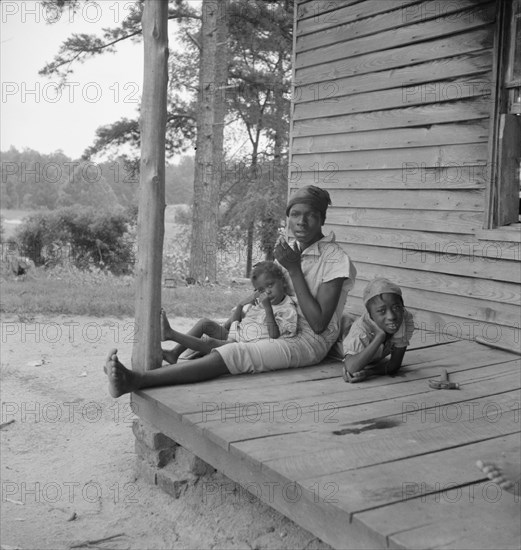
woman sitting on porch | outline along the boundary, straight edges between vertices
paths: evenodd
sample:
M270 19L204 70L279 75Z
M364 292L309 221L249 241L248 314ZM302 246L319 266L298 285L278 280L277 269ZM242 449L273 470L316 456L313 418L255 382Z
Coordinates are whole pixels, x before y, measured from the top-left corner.
M199 382L215 378L221 375L260 372L312 365L321 361L338 339L340 328L340 321L348 293L354 283L356 271L348 256L335 241L334 233L324 237L322 230L328 206L332 203L328 192L314 186L306 186L292 195L287 205L288 227L296 240L292 248L282 237L277 243L274 252L277 260L288 272L298 303L298 333L292 338L227 344L214 350L204 357L157 369L141 372L128 370L119 361L114 349L109 354L105 369L108 376L110 394L114 397L149 387Z

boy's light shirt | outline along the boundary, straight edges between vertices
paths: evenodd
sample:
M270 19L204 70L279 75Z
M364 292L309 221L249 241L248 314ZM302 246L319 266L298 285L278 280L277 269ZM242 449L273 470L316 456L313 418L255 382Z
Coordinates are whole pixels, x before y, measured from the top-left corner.
M367 310L352 325L343 343L344 353L344 357L348 355L355 355L363 351L372 341L376 334L377 325L371 318ZM414 330L414 320L413 315L404 308L404 319L397 332L379 347L371 361L376 361L385 357L391 353L394 348L404 348L408 346Z

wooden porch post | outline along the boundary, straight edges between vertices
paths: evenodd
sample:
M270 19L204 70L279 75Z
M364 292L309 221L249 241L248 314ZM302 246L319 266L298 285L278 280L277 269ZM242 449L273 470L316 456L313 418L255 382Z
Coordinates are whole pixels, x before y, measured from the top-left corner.
M168 74L167 69L168 53L168 2L163 0L145 0L142 22L144 45L144 72L140 122L141 144L141 155L138 224L138 251L136 275L136 298L135 307L136 339L132 353L132 368L139 371L148 370L159 367L161 363L159 316L161 301L162 256L164 232L165 186L165 145L167 90Z

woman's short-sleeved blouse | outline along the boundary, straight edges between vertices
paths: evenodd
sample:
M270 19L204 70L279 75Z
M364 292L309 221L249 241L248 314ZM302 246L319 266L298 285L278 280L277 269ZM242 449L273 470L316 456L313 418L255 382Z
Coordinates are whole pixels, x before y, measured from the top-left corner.
M348 293L354 285L356 274L356 269L353 263L345 252L335 241L335 234L332 232L307 248L302 252L301 259L301 268L305 279L312 295L316 297L321 284L331 281L338 278L344 278L341 294L332 321L335 325L335 330L339 325L339 321L342 315ZM300 307L298 312L302 315Z

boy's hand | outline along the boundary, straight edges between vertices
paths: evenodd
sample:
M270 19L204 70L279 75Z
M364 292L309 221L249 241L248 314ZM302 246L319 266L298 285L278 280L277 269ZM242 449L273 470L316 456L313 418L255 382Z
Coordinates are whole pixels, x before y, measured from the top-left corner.
M375 339L378 339L382 341L383 343L387 337L387 333L382 329L375 323L373 323L374 325L375 335Z
M301 253L290 246L282 235L278 237L274 250L274 256L277 261L285 268L289 271L297 265L300 265Z

